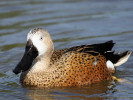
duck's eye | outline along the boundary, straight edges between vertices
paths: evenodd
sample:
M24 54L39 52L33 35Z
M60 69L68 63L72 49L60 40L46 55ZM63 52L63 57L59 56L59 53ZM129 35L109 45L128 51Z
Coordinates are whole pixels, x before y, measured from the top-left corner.
M40 39L41 40L43 40L42 36Z

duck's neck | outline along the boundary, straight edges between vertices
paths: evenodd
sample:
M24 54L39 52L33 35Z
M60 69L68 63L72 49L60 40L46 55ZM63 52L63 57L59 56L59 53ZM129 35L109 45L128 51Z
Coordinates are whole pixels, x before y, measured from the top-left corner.
M40 72L38 73L45 71L49 68L50 64L50 62L51 54L49 55L43 55L39 57L37 57L34 61L32 66L30 70L31 73L36 73Z
M42 55L38 55L38 58L37 56L35 60L34 60L30 70L29 71L33 73L37 73L40 72L38 73L45 71L47 71L50 66L50 59L53 53L54 49L53 43L51 39L49 39L49 42L47 39L47 45L49 46L46 46L45 51L44 53L43 51L43 55L41 52L38 53Z

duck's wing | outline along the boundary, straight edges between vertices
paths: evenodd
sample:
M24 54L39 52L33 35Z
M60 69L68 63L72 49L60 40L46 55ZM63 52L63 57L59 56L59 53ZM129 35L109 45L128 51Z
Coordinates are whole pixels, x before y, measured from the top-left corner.
M114 50L113 52L112 49L115 43L114 44L112 40L109 41L108 41L104 43L95 44L89 45L84 45L72 47L60 50L58 50L54 51L54 52L51 58L51 62L53 62L53 63L59 59L63 54L73 51L84 53L93 54L91 55L95 56L99 54L102 55L106 58L107 62L109 59L113 64L117 66L122 64L126 62L129 57L131 53L130 51L127 51L123 53L118 54L120 53L114 54Z
M65 49L64 52L65 53L71 51L75 51L85 53L97 52L103 55L104 55L104 53L108 51L109 52L111 52L111 50L113 47L115 43L114 44L112 40L104 43L102 43L89 45L85 45L77 46Z
M113 41L108 41L108 42L97 44L88 45L84 45L76 46L64 49L54 51L52 55L51 60L50 62L53 63L57 61L63 54L73 51L84 53L89 53L93 55L97 55L97 53L104 54L104 52L109 51L111 50L114 45Z

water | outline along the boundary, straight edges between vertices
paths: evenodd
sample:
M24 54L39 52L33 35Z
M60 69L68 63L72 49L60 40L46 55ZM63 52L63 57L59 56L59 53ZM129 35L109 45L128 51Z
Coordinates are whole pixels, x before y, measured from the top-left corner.
M125 80L128 82L103 82L80 88L72 87L74 88L65 88L43 89L37 89L22 87L19 81L19 75L13 75L12 70L22 57L24 51L24 47L26 42L26 36L30 29L32 29L36 27L40 27L45 28L49 31L54 42L55 49L59 49L82 44L89 44L103 42L110 40L114 40L117 43L114 48L116 51L120 51L131 50L132 52L133 46L133 0L44 0L46 1L40 0L1 0L0 3L0 65L0 100L8 99L9 100L16 100L23 99L25 100L30 99L40 100L47 99L77 99L75 100L82 99L100 99L98 100L106 99L119 100L124 99L128 100L133 99L133 64L132 60L133 60L132 54L127 63L117 68L115 75L117 77Z

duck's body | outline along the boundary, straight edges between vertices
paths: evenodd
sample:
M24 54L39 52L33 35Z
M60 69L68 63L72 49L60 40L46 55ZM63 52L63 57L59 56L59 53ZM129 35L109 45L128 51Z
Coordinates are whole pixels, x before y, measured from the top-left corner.
M20 82L24 85L32 86L37 87L49 87L70 86L81 86L91 84L99 81L112 79L112 74L115 70L114 65L120 65L127 61L128 57L130 56L131 52L128 51L121 54L114 54L111 50L114 44L112 41L105 42L105 43L89 45L85 45L73 47L65 49L59 50L53 52L53 43L47 31L44 30L39 28L33 30L29 32L27 42L25 53L21 61L14 70L14 73L18 74L21 70L23 71L20 78Z

